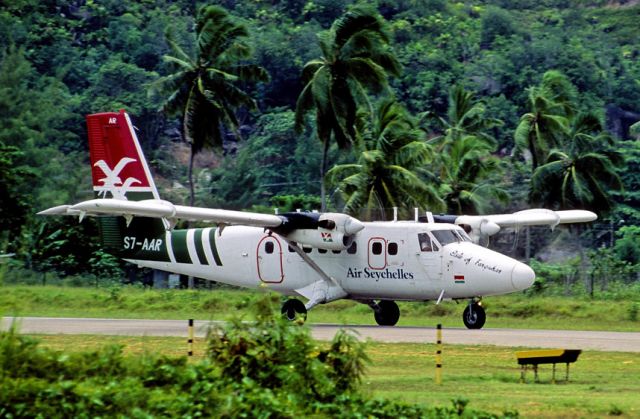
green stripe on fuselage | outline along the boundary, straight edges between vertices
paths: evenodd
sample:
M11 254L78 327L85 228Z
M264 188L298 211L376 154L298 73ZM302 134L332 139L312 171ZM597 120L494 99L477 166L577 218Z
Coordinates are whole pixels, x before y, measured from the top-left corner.
M208 264L203 245L202 241L202 237L203 229L197 228L199 229L195 229L194 239L196 251L199 261L200 264L204 265Z
M172 247L175 259L177 263L192 263L188 250L186 241L187 231L189 230L174 230L171 234L171 239Z
M212 252L217 266L222 266L222 263L217 250L215 235L216 236L217 229L211 229L209 235L208 241L211 247Z

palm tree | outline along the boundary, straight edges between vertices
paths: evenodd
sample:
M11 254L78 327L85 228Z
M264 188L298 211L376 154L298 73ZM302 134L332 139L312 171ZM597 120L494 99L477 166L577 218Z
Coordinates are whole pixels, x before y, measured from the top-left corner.
M498 159L490 154L496 149L495 140L490 133L491 129L502 124L501 120L490 118L486 115L486 107L482 102L475 99L475 95L458 84L450 89L446 119L429 112L423 114L422 119L435 119L443 131L443 135L433 138L430 142L437 146L436 171L440 178L439 193L446 203L447 211L454 214L475 214L488 210L492 200L507 201L507 193L498 186L497 180L500 176L495 174L500 168Z
M310 61L304 65L302 76L304 87L296 103L296 126L299 131L304 127L304 116L315 108L316 135L323 144L323 154L320 173L323 180L327 167L327 157L332 138L339 148L348 148L355 140L356 135L355 128L359 107L364 106L373 114L372 107L366 92L379 93L387 87L387 73L399 75L399 64L394 56L387 49L389 39L384 29L384 22L376 12L363 8L355 8L334 22L330 30L319 35L322 58ZM326 196L324 182L322 182L321 191L322 210L326 210Z
M556 71L548 71L544 75L540 86L528 88L528 99L530 111L522 116L514 135L516 146L516 152L527 150L531 157L532 170L545 163L550 150L560 146L563 138L567 135L569 120L575 114L575 88L563 74Z
M440 127L444 132L443 136L454 142L465 135L473 135L493 142L493 138L488 131L495 127L504 124L501 120L490 118L485 115L486 111L485 104L475 99L474 93L466 91L461 85L455 85L449 90L447 117L446 119L438 116L432 112L426 112L421 115L421 120L435 120Z
M489 210L495 200L503 203L508 201L508 194L499 184L500 160L491 154L495 149L495 144L487 139L471 135L466 135L458 139L445 141L442 152L439 154L440 168L439 172L441 181L440 194L446 203L447 211L452 214L478 214Z
M188 176L190 188L190 204L194 205L193 165L195 155L205 148L217 148L223 145L222 127L226 126L237 134L238 122L234 113L239 107L256 108L256 102L241 87L245 82L268 81L268 73L261 67L243 62L250 57L251 50L244 40L249 34L245 26L235 22L224 9L214 6L205 6L200 8L196 20L195 54L190 55L178 45L168 32L167 39L172 54L164 56L164 60L175 67L174 73L159 80L158 85L170 95L163 105L163 109L167 114L178 115L182 118L182 138L191 145L191 152Z
M622 182L615 170L623 163L622 155L612 148L613 140L609 135L603 132L602 126L595 114L587 113L576 116L572 121L568 143L564 149L558 148L551 150L544 165L539 166L533 173L531 188L531 199L536 202L540 202L549 207L562 209L583 208L589 208L593 210L607 211L611 209L613 201L610 195L610 191L619 190L622 186Z
M335 166L327 174L327 183L337 185L345 200L344 211L355 215L361 208L366 208L366 218L371 219L375 210L384 213L392 207L410 208L415 207L428 207L435 211L443 209L443 203L434 187L420 176L422 170L432 157L431 147L422 139L423 135L401 106L393 100L387 99L380 104L375 114L374 123L364 135L357 163Z

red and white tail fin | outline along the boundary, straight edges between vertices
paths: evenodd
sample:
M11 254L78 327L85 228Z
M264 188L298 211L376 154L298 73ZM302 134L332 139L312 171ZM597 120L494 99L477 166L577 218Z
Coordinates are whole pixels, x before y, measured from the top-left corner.
M128 115L123 109L119 113L113 112L93 114L86 117L87 122L93 183L93 189L98 197L137 201L147 199L159 199L159 195L130 119Z

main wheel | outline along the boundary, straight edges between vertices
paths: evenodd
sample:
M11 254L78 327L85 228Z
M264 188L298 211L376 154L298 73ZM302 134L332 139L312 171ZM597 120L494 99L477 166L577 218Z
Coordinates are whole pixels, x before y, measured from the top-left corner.
M400 316L400 312L398 306L394 301L386 300L381 300L378 304L379 311L374 311L374 316L376 321L378 325L385 326L394 326L398 321Z
M294 299L289 299L282 305L281 312L284 317L288 320L292 321L301 319L299 320L305 321L307 316L307 311L305 306L300 300Z
M465 309L463 313L463 321L465 325L468 329L481 329L485 323L486 319L486 315L484 310L482 306L477 303L473 302L468 305Z

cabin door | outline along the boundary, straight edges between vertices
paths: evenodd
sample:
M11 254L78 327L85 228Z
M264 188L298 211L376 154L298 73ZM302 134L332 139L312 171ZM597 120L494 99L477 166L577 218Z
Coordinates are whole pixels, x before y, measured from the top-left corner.
M281 283L284 278L282 256L283 251L281 243L274 236L265 236L260 241L257 247L257 270L259 279L263 282L268 283Z
M419 251L419 259L423 269L430 281L440 281L442 278L442 253L439 243L427 232L418 234Z

